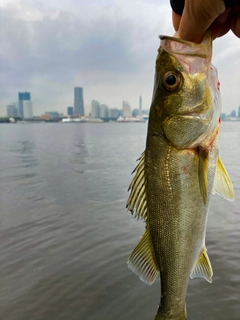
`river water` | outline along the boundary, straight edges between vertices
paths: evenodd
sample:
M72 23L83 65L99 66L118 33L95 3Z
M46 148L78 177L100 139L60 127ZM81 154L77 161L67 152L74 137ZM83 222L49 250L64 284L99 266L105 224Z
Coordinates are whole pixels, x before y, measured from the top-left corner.
M0 125L0 314L0 320L53 320L150 320L154 318L160 298L160 282L159 277L152 286L147 286L128 270L126 264L127 258L138 242L144 230L144 222L135 220L125 209L127 190L136 161L144 149L147 127L147 123L53 124L4 124ZM240 143L240 122L223 122L220 143L220 150L223 161L233 182L235 190L235 201L231 203L216 195L212 197L207 232L207 246L214 273L212 285L202 279L190 280L187 299L188 320L240 320Z

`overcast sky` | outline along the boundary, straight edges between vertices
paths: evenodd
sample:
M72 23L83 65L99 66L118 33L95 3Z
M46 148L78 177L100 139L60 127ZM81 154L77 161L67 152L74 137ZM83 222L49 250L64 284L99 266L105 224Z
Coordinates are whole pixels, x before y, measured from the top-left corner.
M140 95L142 95L143 109L148 109L151 101L156 54L159 46L158 34L174 35L171 19L171 11L169 0L38 0L1 0L0 7L0 115L6 115L6 105L17 100L19 91L30 91L35 115L39 115L49 111L58 111L66 114L67 106L73 106L73 87L79 86L84 88L84 100L86 112L90 111L91 100L98 100L102 104L106 104L111 108L122 108L122 100L128 101L132 108L138 108ZM223 100L223 112L228 113L240 105L240 40L230 34L214 42L214 50L213 63L218 68Z

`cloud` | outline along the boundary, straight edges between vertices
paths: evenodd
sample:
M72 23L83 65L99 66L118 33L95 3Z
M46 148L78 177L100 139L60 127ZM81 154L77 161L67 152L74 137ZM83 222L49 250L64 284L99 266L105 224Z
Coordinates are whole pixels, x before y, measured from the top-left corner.
M154 68L156 55L159 44L158 34L164 34L173 35L171 20L171 8L168 0L159 1L155 0L107 0L103 1L91 0L50 1L8 0L3 0L0 5L0 17L1 25L0 42L1 46L0 59L1 76L0 101L0 114L6 114L6 104L17 100L17 92L30 90L34 106L34 114L40 114L51 109L66 113L66 107L73 104L73 86L80 86L84 87L84 98L86 107L90 106L91 100L95 99L112 107L121 108L122 100L127 100L133 107L137 107L139 95L143 95L144 108L148 108L150 104L153 85ZM225 78L231 83L231 91L237 86L234 82L240 81L235 67L230 77L229 67L239 65L239 46L233 36L224 37L225 46L216 41L217 62L216 66L222 70L224 77L221 87L225 86ZM232 107L237 104L236 99L233 94L230 99Z

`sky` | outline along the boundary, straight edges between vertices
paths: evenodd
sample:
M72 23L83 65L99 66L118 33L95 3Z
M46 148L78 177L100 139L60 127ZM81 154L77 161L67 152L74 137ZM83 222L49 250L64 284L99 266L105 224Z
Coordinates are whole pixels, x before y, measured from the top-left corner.
M34 115L40 115L48 111L57 111L66 115L68 105L73 107L73 87L83 87L85 108L87 115L90 111L91 101L96 100L113 108L121 109L123 100L127 101L133 109L139 107L139 96L142 96L143 109L149 109L152 95L155 64L157 52L160 42L158 36L162 34L170 36L174 34L171 18L171 8L168 0L36 0L1 0L0 5L0 116L6 115L6 105L18 101L18 92L27 91L31 93ZM213 63L218 69L223 102L223 113L229 113L240 105L240 41L230 31L227 35L214 41Z

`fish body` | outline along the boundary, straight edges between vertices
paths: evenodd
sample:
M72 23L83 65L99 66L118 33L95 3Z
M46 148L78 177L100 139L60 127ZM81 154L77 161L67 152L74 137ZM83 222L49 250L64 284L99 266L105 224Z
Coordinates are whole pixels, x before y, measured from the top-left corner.
M189 278L202 277L211 283L213 274L205 243L207 217L211 193L217 193L232 201L234 194L230 179L219 156L219 139L221 103L217 71L211 64L211 39L208 34L203 43L199 45L171 37L162 37L156 64L155 83L149 118L146 148L135 171L135 175L129 187L131 191L126 207L136 216L145 220L146 224L146 231L129 258L128 267L148 284L152 284L160 272L161 283L161 300L155 320L186 320L186 309L185 302Z

